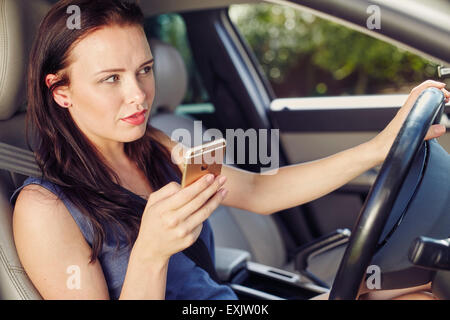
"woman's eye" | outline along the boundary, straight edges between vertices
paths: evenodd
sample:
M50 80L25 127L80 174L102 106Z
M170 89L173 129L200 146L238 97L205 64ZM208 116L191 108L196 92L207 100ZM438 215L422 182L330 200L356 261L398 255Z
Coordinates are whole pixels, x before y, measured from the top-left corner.
M119 76L117 75L113 75L103 80L103 82L109 83L113 83L117 81L118 81Z
M143 68L140 72L140 74L147 74L151 72L152 68L152 66L147 66Z

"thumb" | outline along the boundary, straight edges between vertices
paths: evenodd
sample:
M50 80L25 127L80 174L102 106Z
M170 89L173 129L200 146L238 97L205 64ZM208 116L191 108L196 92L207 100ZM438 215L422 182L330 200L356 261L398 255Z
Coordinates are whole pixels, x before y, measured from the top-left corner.
M430 127L425 137L425 140L427 140L440 137L441 136L446 132L446 128L444 125L440 124L435 124Z

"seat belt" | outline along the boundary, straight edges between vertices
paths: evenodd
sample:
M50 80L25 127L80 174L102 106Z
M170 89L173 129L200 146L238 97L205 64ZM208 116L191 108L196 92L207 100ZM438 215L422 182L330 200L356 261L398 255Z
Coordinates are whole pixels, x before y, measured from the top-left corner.
M9 171L27 176L40 177L42 174L40 169L36 162L34 153L32 151L24 149L1 142L0 143L0 169L4 169Z
M40 169L36 162L34 153L32 151L13 146L2 142L0 142L0 169L2 169L27 176L40 177L42 174ZM199 237L196 242L190 247L184 250L183 253L197 265L208 273L212 279L220 284L220 280L217 274L210 254L206 246L202 240Z

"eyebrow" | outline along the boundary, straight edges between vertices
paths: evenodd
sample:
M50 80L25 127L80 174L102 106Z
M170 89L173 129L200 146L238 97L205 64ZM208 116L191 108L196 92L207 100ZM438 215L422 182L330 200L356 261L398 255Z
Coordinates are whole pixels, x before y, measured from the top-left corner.
M126 70L124 69L117 68L113 69L108 69L100 71L94 74L96 75L107 72L123 72ZM143 67L143 66L151 63L154 62L154 58L153 58L149 60L140 65L139 68Z

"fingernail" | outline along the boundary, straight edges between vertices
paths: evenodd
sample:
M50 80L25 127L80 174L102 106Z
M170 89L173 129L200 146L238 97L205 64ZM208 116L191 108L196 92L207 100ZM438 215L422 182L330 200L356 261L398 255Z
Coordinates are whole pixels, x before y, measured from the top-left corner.
M223 198L227 195L228 191L227 189L223 189L222 188L221 193L222 198Z
M209 173L206 177L206 181L209 183L211 183L214 179L214 175L210 174Z
M226 176L222 176L219 180L220 181L218 181L220 185L224 184L224 183L226 180Z

